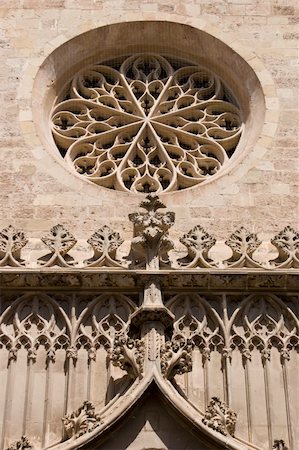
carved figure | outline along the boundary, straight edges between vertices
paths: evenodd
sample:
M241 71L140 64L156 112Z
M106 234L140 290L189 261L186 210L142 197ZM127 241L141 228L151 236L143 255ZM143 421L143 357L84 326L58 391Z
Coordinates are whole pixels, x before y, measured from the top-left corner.
M173 212L161 213L156 211L162 208L167 208L159 199L158 196L152 195L148 195L145 200L140 203L140 207L148 211L144 213L136 212L129 215L129 219L134 225L134 234L135 236L132 241L132 246L131 257L137 262L137 266L141 265L145 262L147 268L158 269L160 264L164 266L169 263L167 254L169 250L173 248L173 244L168 235L168 230L174 223L175 216Z

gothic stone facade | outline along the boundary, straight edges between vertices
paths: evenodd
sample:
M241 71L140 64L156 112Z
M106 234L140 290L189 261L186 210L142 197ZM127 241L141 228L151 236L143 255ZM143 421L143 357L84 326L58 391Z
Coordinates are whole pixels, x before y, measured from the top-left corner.
M296 113L298 6L287 0L190 1L2 0L0 5L1 93L2 99L1 121L0 312L0 449L103 449L158 450L175 449L296 450L298 446L298 360L299 218Z

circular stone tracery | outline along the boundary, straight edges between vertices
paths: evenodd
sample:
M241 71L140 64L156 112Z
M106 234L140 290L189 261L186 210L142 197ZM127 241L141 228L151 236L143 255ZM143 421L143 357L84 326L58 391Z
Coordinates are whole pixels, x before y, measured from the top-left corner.
M118 190L146 193L151 192L173 191L186 188L202 182L214 175L226 164L234 152L240 138L243 127L240 111L231 93L219 78L203 67L177 59L154 54L141 54L87 67L77 73L58 99L52 113L52 131L57 147L70 166L79 174L87 179L105 187Z

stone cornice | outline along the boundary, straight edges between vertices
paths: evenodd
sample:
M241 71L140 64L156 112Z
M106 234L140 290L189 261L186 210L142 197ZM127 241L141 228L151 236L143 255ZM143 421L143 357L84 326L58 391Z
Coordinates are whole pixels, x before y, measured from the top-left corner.
M178 270L124 270L98 269L88 270L60 268L56 269L23 269L11 268L0 270L0 290L37 289L41 290L66 291L76 290L93 291L115 290L120 291L137 291L144 286L153 278L158 280L163 290L178 291L184 290L207 291L240 291L244 292L259 291L279 291L298 292L299 286L299 270L279 270L241 269L212 270L208 269Z

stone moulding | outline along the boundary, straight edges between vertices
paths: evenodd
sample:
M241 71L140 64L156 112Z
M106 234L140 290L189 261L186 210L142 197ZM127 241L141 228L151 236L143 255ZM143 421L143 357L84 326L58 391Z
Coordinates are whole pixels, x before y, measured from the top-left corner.
M140 203L140 207L147 212L135 212L129 215L129 220L134 224L134 235L131 241L131 249L129 255L123 260L117 258L117 251L123 242L119 233L112 230L106 225L96 231L86 242L92 246L94 253L92 258L82 261L76 261L68 252L74 247L77 242L74 236L60 224L54 226L47 235L41 238L42 242L49 248L50 253L38 259L37 264L40 268L71 268L75 266L83 270L102 268L135 270L139 269L156 270L169 268L175 271L182 269L214 269L218 270L247 268L265 271L284 269L299 269L299 233L288 225L271 240L271 244L276 248L278 255L275 259L269 259L265 262L260 262L254 258L254 253L262 243L256 234L249 231L245 228L241 227L231 234L225 243L232 251L231 257L218 262L211 259L209 253L213 246L217 243L215 238L207 233L199 224L180 238L180 242L186 247L186 257L177 257L175 252L170 256L169 252L174 248L174 243L169 234L170 228L174 225L175 217L173 212L162 213L158 210L166 207L156 195L150 194ZM28 241L24 233L9 226L0 232L0 267L11 268L21 267L34 268L34 262L21 260L21 251Z
M86 433L90 432L99 426L100 420L100 416L95 413L95 408L93 404L89 401L85 401L82 406L81 406L76 410L62 418L65 434L67 439L73 438L77 438L81 436Z

